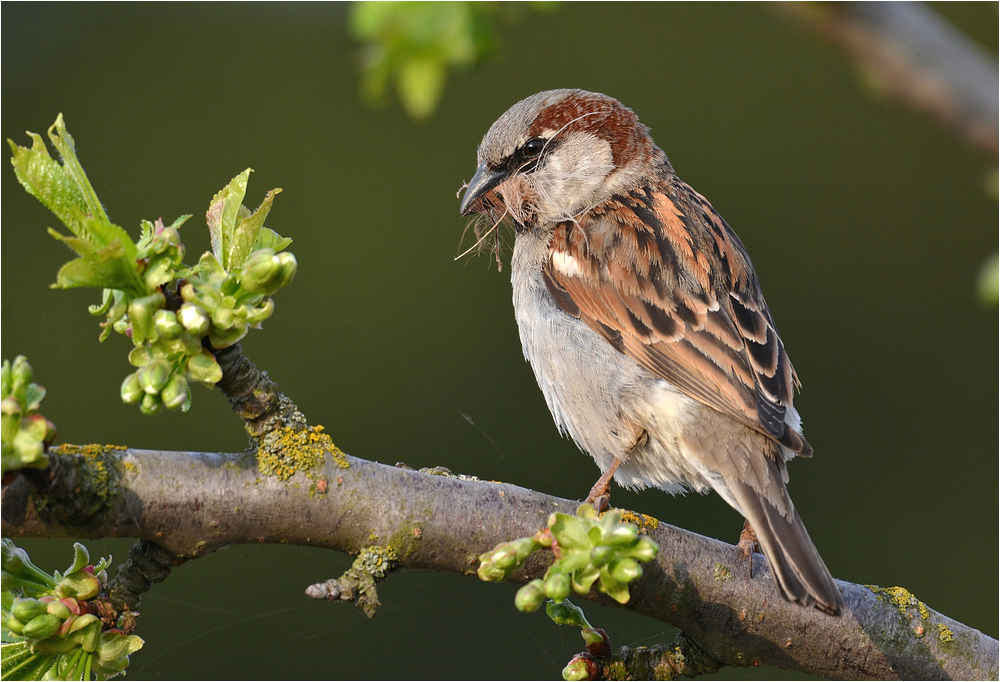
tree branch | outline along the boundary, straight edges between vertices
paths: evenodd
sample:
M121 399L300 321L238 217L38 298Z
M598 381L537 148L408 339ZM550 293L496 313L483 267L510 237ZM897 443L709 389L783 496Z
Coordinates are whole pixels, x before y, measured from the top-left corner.
M479 555L500 542L536 533L552 511L573 512L579 503L505 484L428 474L345 456L334 449L316 466L282 479L260 474L254 455L63 447L84 456L52 453L53 471L74 472L48 477L39 489L22 476L4 490L2 504L4 536L59 537L135 537L156 543L172 554L194 558L233 544L276 542L322 547L356 554L376 543L393 549L399 567L441 570L475 575ZM753 578L736 547L639 516L636 521L662 548L658 559L631 588L632 600L623 607L679 627L719 664L737 666L768 664L839 679L997 679L998 641L931 610L900 588L884 589L839 581L847 605L843 617L835 618L785 602L775 591L764 557L754 554ZM546 561L538 552L513 579L523 583L544 573ZM88 514L79 514L81 490L92 490L88 498ZM594 601L615 606L606 596L590 595ZM78 513L62 512L65 503Z
M977 147L995 157L998 153L998 123L1000 119L1000 89L995 60L988 58L979 47L932 10L917 2L783 2L775 5L803 22L820 35L844 48L862 68L870 83L886 96L923 112L944 123Z

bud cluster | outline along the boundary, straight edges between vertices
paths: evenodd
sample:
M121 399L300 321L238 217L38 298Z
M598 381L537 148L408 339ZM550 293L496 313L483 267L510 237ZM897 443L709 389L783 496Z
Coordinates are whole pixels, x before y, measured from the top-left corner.
M642 575L641 562L651 561L658 554L658 547L652 540L640 534L634 525L621 522L622 510L612 510L600 517L592 505L584 504L579 507L575 516L555 512L548 518L548 527L534 536L500 544L490 552L480 556L481 565L478 572L481 579L491 581L505 581L537 549L550 548L556 558L542 579L533 580L518 591L515 600L516 607L523 612L534 612L546 598L562 603L572 591L585 596L596 582L600 591L625 604L629 600L628 583Z
M28 148L11 143L14 169L23 187L49 208L73 234L67 236L50 229L50 234L77 252L80 257L62 266L55 287L103 287L103 304L89 308L92 315L106 315L101 340L105 340L113 331L130 337L135 348L128 359L138 369L124 380L120 392L125 403L137 403L144 414L154 414L165 408L186 410L191 406L190 381L212 386L221 379L221 369L208 348L217 350L233 345L274 313L273 293L291 282L298 268L294 255L282 252L291 242L263 225L279 189L270 191L255 212L242 205L251 169L246 169L214 196L205 215L213 248L193 266L184 265L185 248L178 231L190 216L183 216L167 227L162 221L143 221L140 239L136 243L123 228L111 222L76 156L75 145L60 116L49 130L49 139L60 153L61 163L52 158L41 136L29 133L34 145Z
M42 672L55 679L81 679L82 673L89 672L105 677L120 673L128 664L128 655L142 646L142 640L105 627L101 620L91 612L89 600L97 596L107 580L106 568L109 561L103 560L96 566L90 564L89 554L82 544L76 542L74 563L64 574L57 572L51 576L33 564L25 551L17 547L9 539L4 539L2 543L3 619L6 664L11 658Z
M45 394L45 389L33 382L33 371L25 356L17 356L12 364L5 359L0 372L0 439L2 443L2 459L0 463L0 473L21 468L44 468L49 463L45 452L56 436L56 426L37 411Z

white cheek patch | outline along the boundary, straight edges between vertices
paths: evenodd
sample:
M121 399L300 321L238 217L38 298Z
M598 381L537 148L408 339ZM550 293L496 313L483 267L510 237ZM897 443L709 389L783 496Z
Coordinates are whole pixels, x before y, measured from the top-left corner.
M561 274L570 277L578 277L583 275L583 270L578 260L573 256L561 251L550 250L552 264L555 270Z

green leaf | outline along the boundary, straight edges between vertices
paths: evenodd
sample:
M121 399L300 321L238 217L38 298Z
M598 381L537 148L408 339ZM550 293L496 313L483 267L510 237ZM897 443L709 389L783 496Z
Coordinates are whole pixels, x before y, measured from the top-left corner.
M558 603L550 600L546 605L546 613L556 624L563 625L574 625L587 628L591 627L590 623L588 622L582 609L571 603L568 599Z
M90 563L89 553L86 547L82 543L76 542L74 544L74 562L63 574L68 575L81 570Z
M253 251L270 248L277 253L282 251L290 245L293 241L292 239L283 237L274 231L264 226L259 233Z
M137 295L146 294L146 288L136 277L133 262L129 260L121 243L117 241L92 253L64 264L59 271L53 288L92 287L110 289L119 289ZM61 240L66 242L75 238L68 237Z
M48 133L50 140L62 156L64 170L78 188L86 205L86 214L106 224L110 224L110 220L105 212L76 155L74 140L67 130L61 112L57 117L56 122L49 128Z
M234 234L248 183L249 176L253 169L248 168L236 177L213 197L206 215L206 220L209 228L213 253L224 269L229 271L229 255Z
M50 140L62 156L63 164L56 162L51 156L41 137L33 133L27 133L34 141L30 149L19 146L8 140L13 153L12 163L18 178L27 191L38 199L57 216L76 238L87 241L97 247L107 246L118 241L130 262L136 258L135 246L125 230L111 222L103 208L77 157L73 140L67 131L61 113L48 132ZM66 243L83 255L71 242L64 239Z
M628 603L630 597L627 584L618 581L613 578L608 570L605 568L600 570L600 590L611 597L616 601L622 604Z
M4 680L41 680L56 663L57 657L47 653L35 653L30 650L28 641L19 637L19 641L8 643L6 639L0 649L2 653L2 666L0 666L0 677Z
M397 88L403 105L409 115L416 119L426 118L432 113L443 90L446 77L445 62L436 56L424 56L408 59L400 65L397 74Z
M549 528L562 546L569 548L583 548L590 549L588 533L591 526L586 521L576 517L561 513L554 513L550 519Z
M50 156L43 140L38 134L28 132L33 142L31 149L18 146L13 141L8 139L13 155L12 162L17 178L28 193L35 197L59 218L73 234L83 237L85 233L82 224L82 217L86 208L86 202L80 189L72 180L61 165Z
M264 225L265 220L271 208L275 196L281 192L280 187L268 192L261 204L254 213L240 220L235 229L229 251L227 271L234 271L242 266L254 250Z

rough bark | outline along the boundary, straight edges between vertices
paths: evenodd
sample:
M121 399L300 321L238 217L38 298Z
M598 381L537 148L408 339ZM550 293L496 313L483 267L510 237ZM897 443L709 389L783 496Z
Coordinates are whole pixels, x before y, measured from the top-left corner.
M451 571L474 576L480 555L502 541L535 533L553 510L573 513L579 503L510 485L423 473L345 456L337 450L310 469L281 478L262 475L253 454L190 453L108 448L75 448L81 455L53 454L53 470L64 473L45 477L43 486L21 477L3 491L3 535L15 537L134 537L156 543L174 555L194 558L230 544L276 542L323 547L356 554L375 544L390 548L399 567ZM784 602L776 592L763 556L754 554L753 579L736 547L639 516L635 520L661 547L660 557L631 588L631 602L622 607L677 626L719 665L746 666L768 664L839 679L997 679L998 642L927 607L901 588L886 589L837 581L847 602L844 616L837 618ZM543 575L547 558L538 552L514 579L521 582ZM594 595L592 599L614 606L612 600Z

